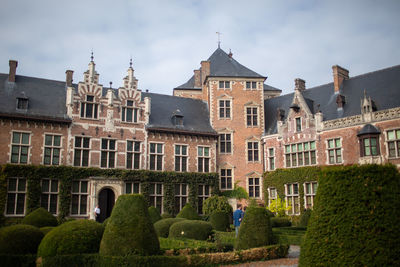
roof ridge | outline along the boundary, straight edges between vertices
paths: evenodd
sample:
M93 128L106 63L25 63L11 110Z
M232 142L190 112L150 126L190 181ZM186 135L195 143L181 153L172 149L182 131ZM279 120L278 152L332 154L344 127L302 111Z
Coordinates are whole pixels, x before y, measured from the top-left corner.
M348 80L361 77L369 75L380 72L385 71L396 68L400 67L400 65L396 65L389 67L372 71L365 73L354 76L349 78Z
M16 75L16 78L19 77L34 79L41 80L56 82L62 83L66 83L66 81L62 81L46 78L42 78L29 76L23 75ZM2 74L7 76L10 74L4 73L0 73L1 76Z

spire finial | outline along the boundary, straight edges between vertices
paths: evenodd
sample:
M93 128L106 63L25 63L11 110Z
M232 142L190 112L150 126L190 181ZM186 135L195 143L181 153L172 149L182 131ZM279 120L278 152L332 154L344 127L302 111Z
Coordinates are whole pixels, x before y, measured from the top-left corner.
M132 68L132 55L130 58L130 62L129 65L130 63L130 68Z
M110 86L110 89L112 89L112 81L109 82Z
M94 58L93 53L93 48L91 51L91 60L93 63Z
M218 48L220 48L220 44L221 42L220 37L222 34L222 33L217 31L216 33L218 36Z

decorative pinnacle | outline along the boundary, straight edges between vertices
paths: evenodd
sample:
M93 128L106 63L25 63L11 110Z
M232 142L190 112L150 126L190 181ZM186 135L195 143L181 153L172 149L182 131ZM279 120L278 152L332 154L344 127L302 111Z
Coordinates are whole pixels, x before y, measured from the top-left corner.
M93 53L93 48L91 51L91 60L93 63L94 58Z
M109 82L110 86L110 89L112 89L112 81Z
M220 36L223 34L220 32L216 32L216 33L218 36L218 48L220 48L220 42L221 44Z
M128 64L130 64L130 68L132 68L132 56L130 59L130 63Z

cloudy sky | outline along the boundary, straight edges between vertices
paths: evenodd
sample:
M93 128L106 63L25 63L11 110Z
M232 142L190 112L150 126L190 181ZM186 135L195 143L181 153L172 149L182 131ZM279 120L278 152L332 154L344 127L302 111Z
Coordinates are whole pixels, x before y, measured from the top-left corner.
M90 53L93 48L97 71L100 75L100 82L107 87L112 80L114 87L121 86L131 57L140 89L148 89L152 92L172 94L172 89L187 81L193 75L193 70L200 67L200 61L208 58L217 47L217 31L221 33L221 48L228 52L231 48L234 58L244 65L262 75L268 76L267 84L280 88L286 93L293 91L295 77L304 79L308 88L333 81L331 65L338 64L348 69L352 76L400 64L400 0L328 1L268 1L244 0L164 1L127 1L105 1L3 0L0 11L0 73L8 73L8 59L19 60L17 74L57 80L65 80L65 70L74 69L74 82L81 81L90 59Z

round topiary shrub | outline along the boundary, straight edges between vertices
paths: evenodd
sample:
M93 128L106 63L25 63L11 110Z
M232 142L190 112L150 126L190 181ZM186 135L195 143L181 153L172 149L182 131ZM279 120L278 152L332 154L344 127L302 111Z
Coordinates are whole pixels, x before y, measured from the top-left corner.
M56 227L51 226L47 226L45 227L41 227L40 230L45 235L55 228Z
M228 231L226 230L230 228L229 217L229 215L225 212L219 211L215 211L217 212L213 212L210 217L210 222L213 228L214 229L218 231Z
M299 264L305 266L400 266L400 229L398 225L400 218L400 174L394 165L363 165L359 166L332 167L322 170L319 179L318 189L313 210L301 248Z
M200 220L200 217L195 209L188 203L187 203L177 215L176 218L184 218L190 220Z
M211 197L206 199L203 204L203 214L209 215L216 211L220 211L224 212L228 214L232 214L233 212L232 206L229 203L227 198L223 196L213 196Z
M257 247L264 246L272 244L272 230L270 222L270 218L265 208L261 207L251 207L250 205L247 209L244 217L239 229L239 233L235 243L235 249L247 249Z
M7 226L0 229L0 254L11 254L15 255L28 254L36 254L39 245L44 235L39 228L29 225L18 224L18 225Z
M113 209L105 230L103 237L101 241L99 254L103 255L122 256L135 254L142 255L153 255L158 253L160 248L158 238L150 218L147 205L143 195L137 194L130 194L126 195L121 195L118 199Z
M101 224L91 220L81 219L83 220L76 220L64 223L47 233L40 244L38 251L38 256L45 257L58 255L73 254L96 253L98 252L100 243L104 228Z
M163 237L167 238L169 234L169 230L170 228L174 223L182 221L187 219L181 218L166 218L168 219L163 219L156 222L154 225L155 230L158 236L159 237Z
M150 206L148 209L149 214L151 221L153 224L158 221L162 219L162 218L158 210L154 206Z
M271 227L290 227L292 224L289 218L285 217L271 217L270 219L271 223Z
M55 217L45 209L43 208L38 208L26 216L24 218L21 223L35 226L39 228L47 226L57 226L58 224L57 218Z
M169 234L168 238L186 238L200 240L207 240L212 234L212 227L211 223L202 221L194 220L185 220L183 221L174 223L170 228Z
M174 216L168 213L164 213L161 215L162 219L173 218L174 218Z
M299 227L307 227L309 219L311 215L312 211L311 209L307 209L301 214L300 219L298 226Z

